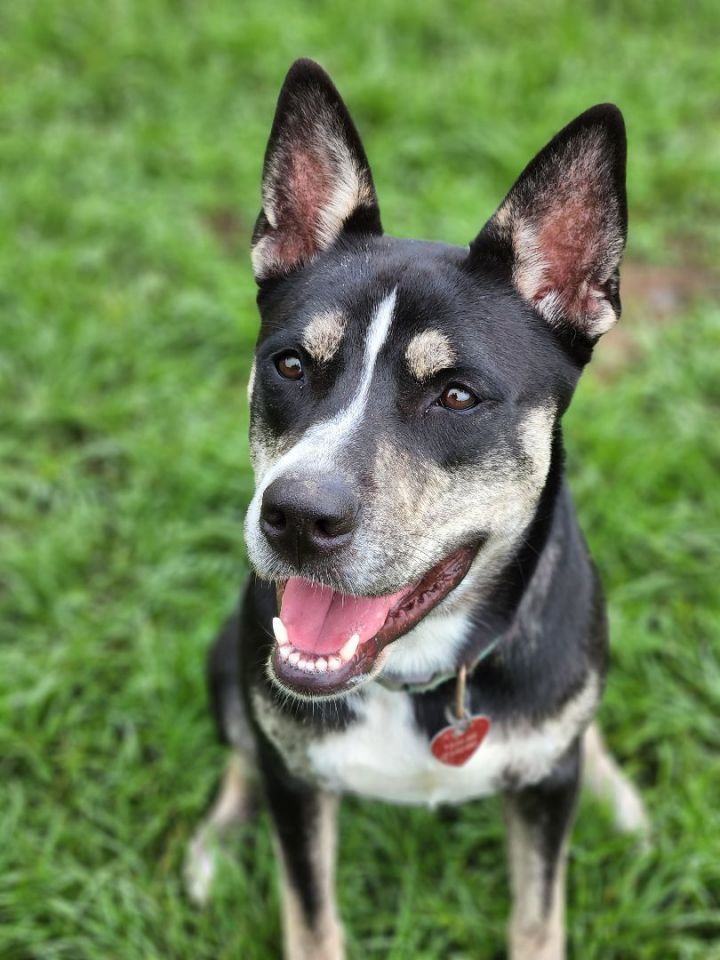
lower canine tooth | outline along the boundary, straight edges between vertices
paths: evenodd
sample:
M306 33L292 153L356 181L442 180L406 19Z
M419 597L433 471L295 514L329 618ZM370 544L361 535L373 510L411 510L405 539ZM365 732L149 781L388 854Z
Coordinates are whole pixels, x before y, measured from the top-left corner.
M356 651L360 641L359 635L355 632L349 639L342 648L339 653L341 659L347 662L352 659Z
M342 665L342 661L339 657L335 656L331 656L328 660L328 665L329 669L334 670L339 669Z
M292 649L289 645L279 646L279 651L280 657L284 660L288 660Z

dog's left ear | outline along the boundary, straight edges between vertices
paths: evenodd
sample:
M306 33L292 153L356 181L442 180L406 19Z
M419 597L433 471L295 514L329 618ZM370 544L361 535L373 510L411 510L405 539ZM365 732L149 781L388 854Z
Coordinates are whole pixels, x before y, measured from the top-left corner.
M604 104L589 109L563 129L528 165L494 215L471 245L470 260L492 261L509 275L519 293L552 326L578 332L593 340L612 327L620 315L619 268L627 232L627 209L625 185L626 139L622 114L613 104Z
M310 60L297 60L289 70L280 93L265 157L262 188L262 209L256 224L252 241L252 263L257 282L286 275L309 262L320 252L335 243L343 233L382 233L378 203L368 162L361 141L347 109L330 78L319 65Z

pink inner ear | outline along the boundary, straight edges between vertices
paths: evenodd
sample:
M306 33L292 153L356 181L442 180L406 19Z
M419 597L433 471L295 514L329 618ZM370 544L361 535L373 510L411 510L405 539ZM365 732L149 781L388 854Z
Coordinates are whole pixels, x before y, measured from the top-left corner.
M536 303L550 294L555 294L563 311L570 317L591 319L601 308L599 284L606 280L615 244L607 219L609 198L601 164L589 152L578 157L566 172L567 176L543 197L540 215L536 219L539 254L544 266L538 287L532 298Z
M591 179L583 183L571 178L549 201L549 205L539 219L537 235L537 244L544 267L538 288L531 297L536 304L550 294L555 294L564 313L573 318L591 318L600 310L598 283L613 239L608 235L604 214L606 204L596 183Z
M281 174L274 184L272 204L275 227L269 229L268 235L272 240L273 257L289 268L309 260L320 250L322 229L320 218L323 209L327 207L332 197L333 183L333 166L331 160L319 150L307 145L292 144L287 146L276 163Z
M500 211L499 228L511 230L515 255L514 280L521 295L534 304L539 313L551 324L567 323L595 337L610 328L617 318L613 305L608 299L608 282L619 265L624 244L624 219L612 158L601 130L594 130L568 141L560 149L541 154L511 192L506 207Z

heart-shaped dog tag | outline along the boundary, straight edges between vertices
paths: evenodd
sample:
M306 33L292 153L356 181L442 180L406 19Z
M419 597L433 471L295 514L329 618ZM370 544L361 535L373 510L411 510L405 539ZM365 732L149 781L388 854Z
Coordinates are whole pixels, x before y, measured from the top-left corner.
M462 766L472 757L482 743L490 727L490 721L486 716L478 715L441 729L433 738L430 745L431 751L435 758L446 765L455 766Z

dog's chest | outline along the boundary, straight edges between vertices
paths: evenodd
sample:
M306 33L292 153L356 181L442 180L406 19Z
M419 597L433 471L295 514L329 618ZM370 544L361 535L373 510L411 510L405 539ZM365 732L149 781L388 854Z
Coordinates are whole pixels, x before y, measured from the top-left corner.
M548 775L591 714L597 698L595 689L583 690L558 716L538 726L494 724L477 750L462 767L447 766L432 755L428 736L416 724L410 698L407 694L391 692L373 684L372 688L355 706L357 718L346 730L326 735L307 744L307 760L313 778L327 789L358 794L396 803L429 805L458 803L496 793L510 786L515 787L537 782Z

